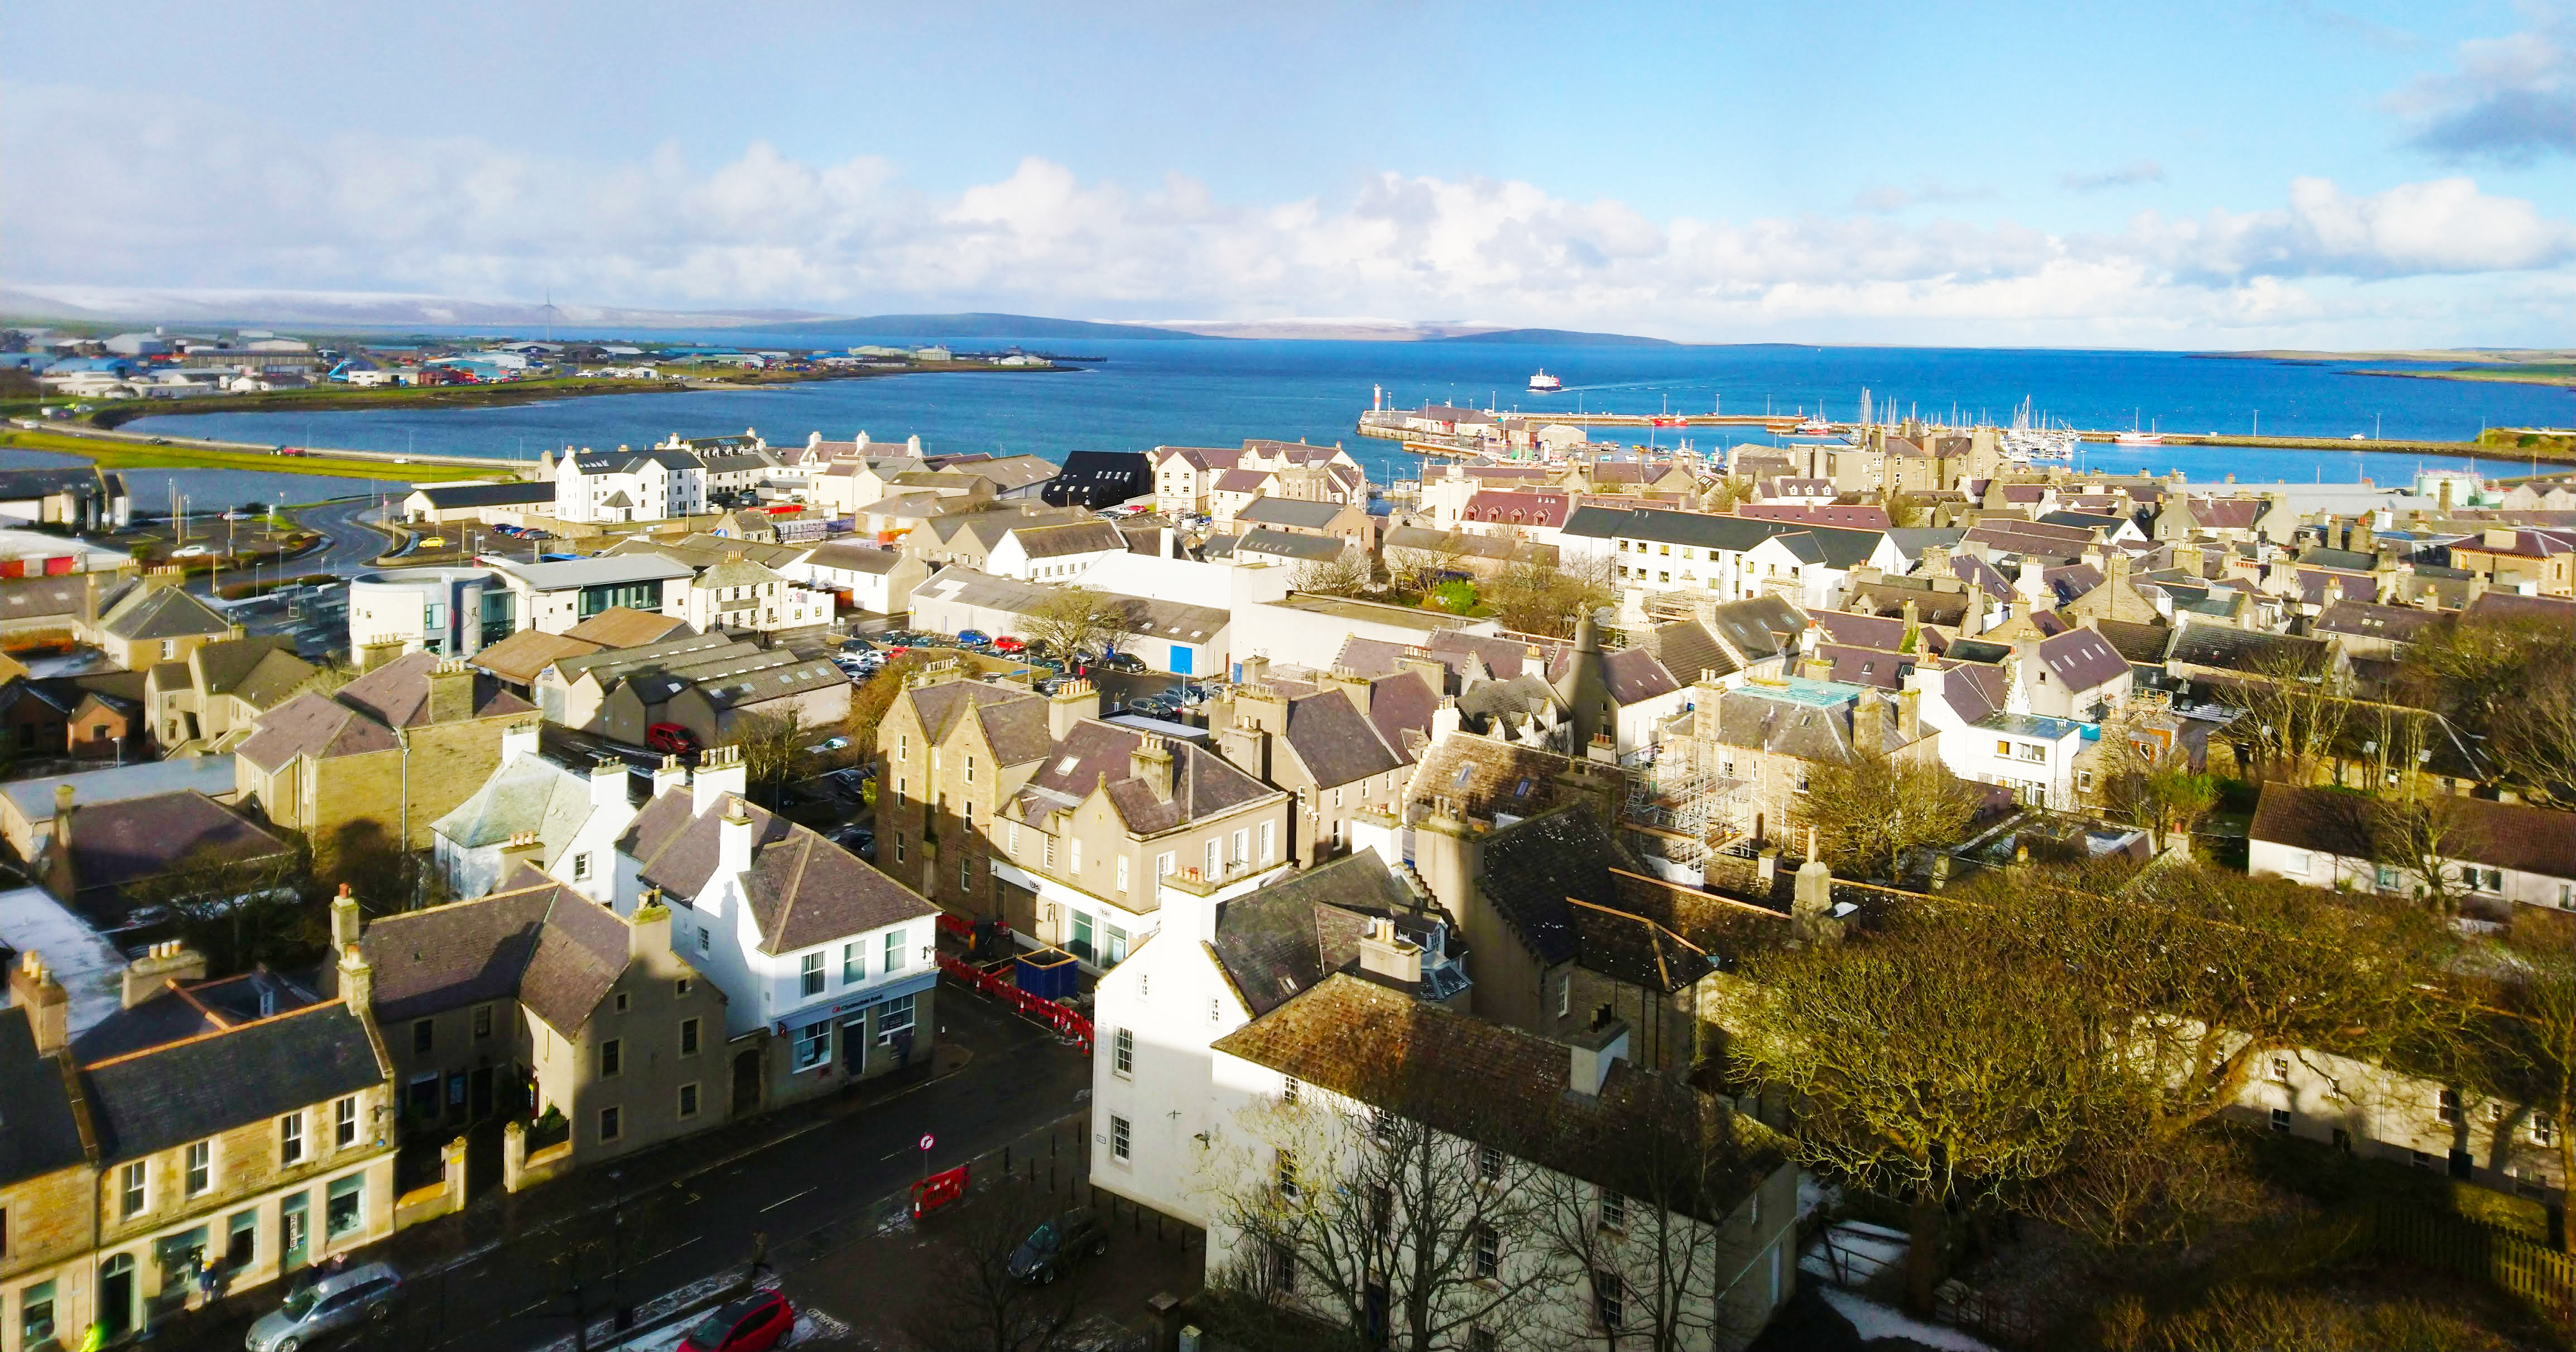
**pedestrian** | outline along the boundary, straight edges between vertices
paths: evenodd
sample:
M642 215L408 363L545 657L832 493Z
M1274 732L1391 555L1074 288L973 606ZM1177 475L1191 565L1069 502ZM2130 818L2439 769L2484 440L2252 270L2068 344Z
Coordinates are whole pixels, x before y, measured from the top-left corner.
M103 1322L94 1321L86 1330L79 1345L78 1352L100 1352L106 1340Z

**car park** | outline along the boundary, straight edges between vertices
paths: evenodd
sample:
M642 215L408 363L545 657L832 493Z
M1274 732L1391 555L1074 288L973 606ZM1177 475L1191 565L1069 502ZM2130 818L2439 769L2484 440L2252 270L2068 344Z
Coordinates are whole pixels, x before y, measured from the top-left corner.
M1007 1269L1014 1278L1032 1285L1050 1284L1077 1262L1105 1254L1108 1244L1105 1228L1092 1208L1075 1208L1040 1225L1018 1246L1007 1261Z
M295 1352L327 1336L344 1333L365 1324L387 1319L403 1285L398 1273L386 1263L369 1263L326 1276L294 1290L278 1309L254 1322L244 1339L245 1352Z

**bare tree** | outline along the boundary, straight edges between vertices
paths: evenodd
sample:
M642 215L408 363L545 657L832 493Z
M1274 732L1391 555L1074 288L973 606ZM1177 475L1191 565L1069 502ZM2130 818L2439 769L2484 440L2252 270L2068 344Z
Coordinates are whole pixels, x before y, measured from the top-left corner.
M742 714L735 721L732 744L740 751L750 785L769 784L772 808L778 806L785 784L810 757L806 749L808 733L798 710L791 707L780 715Z
M1950 846L1963 838L1979 806L1976 793L1936 761L1901 760L1884 755L1862 754L1843 764L1819 764L1808 774L1808 790L1797 803L1798 825L1814 827L1821 853L1829 861L1870 877L1894 877L1913 850Z
M2478 1037L2470 1043L2472 1071L2490 1088L2539 1109L2544 1119L2531 1134L2552 1152L2562 1180L2576 1180L2576 1083L2576 959L2559 940L2514 952L2511 973L2494 999L2500 1008L2477 1024ZM2576 1219L2565 1216L2562 1204L2558 1234L2563 1252L2576 1257Z
M1057 1213L1047 1192L1008 1179L985 1190L954 1213L924 1224L933 1233L930 1281L903 1326L923 1352L1049 1352L1064 1345L1075 1324L1087 1313L1081 1282L1033 1283L1011 1269L1013 1256L1039 1225L1053 1222Z
M1526 561L1512 563L1478 588L1481 595L1497 611L1502 627L1510 631L1558 638L1571 637L1575 618L1617 603L1609 559L1580 557L1556 566Z
M1729 475L1712 481L1700 495L1699 508L1703 513L1718 514L1730 512L1750 498L1753 486L1750 479Z
M2161 729L2142 727L2133 716L2106 730L2101 742L2100 778L2106 807L2147 832L2151 849L2161 852L2170 836L2188 837L2218 805L2216 777L2192 769L2188 747Z
M2260 781L2276 779L2303 785L2314 783L2333 761L2355 706L2349 676L2334 665L2330 656L2303 649L2267 653L2254 661L2250 672L2217 687L2221 701L2241 711L2226 732L2250 778Z
M1472 1327L1509 1342L1541 1303L1528 1297L1561 1281L1559 1266L1539 1239L1540 1171L1519 1160L1403 1117L1337 1101L1310 1089L1302 1098L1248 1108L1239 1120L1251 1142L1218 1192L1218 1210L1236 1238L1217 1283L1355 1331L1371 1346L1430 1352L1463 1346Z
M125 883L121 890L136 909L157 906L167 909L184 941L207 957L212 971L243 971L261 963L287 968L309 960L327 948L327 927L311 901L309 848L299 835L281 852L241 858L205 845L189 850L167 871Z
M1452 573L1460 571L1460 563L1464 556L1464 541L1459 532L1453 529L1426 545L1392 547L1384 551L1384 561L1394 586L1411 592L1427 592Z
M2477 888L2474 867L2460 861L2485 843L2463 799L2440 793L2406 792L2373 799L2368 834L2371 859L2408 880L2416 896L2435 905L2444 915L2456 914Z
M1050 655L1065 659L1106 648L1125 628L1125 616L1107 594L1097 589L1076 584L1057 587L1023 618L1023 638L1044 644Z
M1908 528L1918 525L1922 520L1924 514L1922 502L1900 489L1891 488L1880 501L1893 528Z
M1357 546L1347 546L1331 559L1310 560L1299 565L1292 575L1291 585L1294 590L1321 595L1356 596L1370 589L1374 581L1374 568L1367 552Z

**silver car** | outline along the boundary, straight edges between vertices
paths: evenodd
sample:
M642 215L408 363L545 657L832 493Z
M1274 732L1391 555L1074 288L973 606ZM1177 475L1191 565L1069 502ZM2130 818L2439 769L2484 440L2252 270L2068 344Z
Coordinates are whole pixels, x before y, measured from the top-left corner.
M387 1264L371 1263L326 1277L291 1294L281 1308L254 1322L245 1339L246 1352L293 1352L327 1334L348 1330L366 1321L387 1319L402 1284L399 1275Z

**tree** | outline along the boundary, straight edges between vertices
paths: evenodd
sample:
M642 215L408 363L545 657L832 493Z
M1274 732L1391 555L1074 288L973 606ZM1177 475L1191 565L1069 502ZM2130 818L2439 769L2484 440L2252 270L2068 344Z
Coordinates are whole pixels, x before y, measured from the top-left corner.
M1727 513L1750 498L1753 486L1749 479L1729 475L1713 480L1700 495L1699 510L1712 515Z
M1104 650L1126 629L1125 614L1107 594L1094 588L1077 584L1058 587L1023 617L1023 638L1042 644L1051 655L1068 660L1078 655Z
M917 652L907 652L884 662L875 673L854 692L844 726L846 735L862 758L874 758L878 728L896 696L902 691L907 674L927 666L934 659Z
M2259 781L2276 779L2303 785L2316 782L2321 771L2332 762L2355 707L2350 677L2334 665L2331 655L2300 649L2269 652L2255 659L2250 672L2218 686L2219 700L2241 711L2225 731L2250 779Z
M1892 528L1911 528L1923 520L1923 507L1920 501L1900 489L1891 488L1881 501Z
M1321 1090L1248 1109L1238 1119L1250 1141L1217 1195L1221 1225L1233 1231L1232 1252L1214 1284L1285 1309L1309 1311L1350 1332L1364 1345L1427 1352L1463 1345L1469 1327L1481 1327L1508 1344L1539 1302L1526 1298L1562 1277L1540 1238L1540 1171L1521 1161L1404 1117L1340 1101L1326 1106Z
M1320 595L1355 596L1369 589L1374 581L1374 572L1368 553L1357 546L1349 546L1330 559L1310 560L1299 565L1291 576L1292 590Z
M799 711L792 707L780 714L743 714L736 717L732 743L740 752L749 784L771 786L771 807L779 807L784 785L807 760L807 734Z
M1023 1241L1057 1214L1052 1196L1038 1188L1005 1177L998 1187L985 1189L954 1213L935 1222L930 1277L903 1326L915 1344L927 1352L1049 1352L1064 1345L1074 1325L1085 1313L1081 1282L1032 1284L1011 1270L1011 1260Z
M2471 868L2459 861L2484 843L2462 799L2449 794L2425 793L2414 789L2415 779L2407 777L2408 791L2372 798L2366 836L2373 861L2412 878L2416 896L2434 904L2445 915L2455 915L2476 889Z
M1391 547L1384 551L1384 560L1392 585L1402 590L1419 593L1428 592L1441 583L1448 575L1458 571L1464 552L1463 537L1453 528L1434 541L1424 545Z
M2471 740L2481 740L2498 773L2531 801L2557 807L2576 807L2576 639L2565 622L2526 618L2475 620L2454 616L2421 629L2403 653L2398 687L2407 702L2443 714Z
M2546 1142L2556 1156L2560 1179L2576 1180L2576 1081L2576 957L2559 941L2514 952L2511 976L2496 997L2500 1010L2478 1021L2469 1059L2476 1077L2507 1096L2546 1109L2551 1129ZM2576 1219L2562 1214L2557 1229L2563 1252L2576 1258Z
M1578 558L1555 567L1530 561L1514 562L1479 588L1480 594L1497 613L1504 630L1561 639L1571 637L1576 618L1618 603L1611 572L1613 565L1608 559Z
M1935 761L1902 760L1881 754L1861 754L1846 762L1819 764L1808 773L1808 789L1797 804L1800 825L1814 828L1820 851L1828 861L1868 877L1895 877L1907 855L1918 849L1945 847L1961 840L1974 819L1979 801L1974 791Z
M136 909L159 905L172 915L182 941L207 957L211 971L238 972L263 963L286 969L307 963L327 950L327 924L310 898L309 848L299 835L287 851L242 859L205 845L189 850L167 871L127 883L121 890Z
M2192 770L2188 747L2161 729L2143 727L2132 717L2104 731L2099 775L2108 809L2147 832L2151 849L2161 853L2168 837L2179 836L2187 840L2195 829L2218 805L2218 788L2215 776Z

